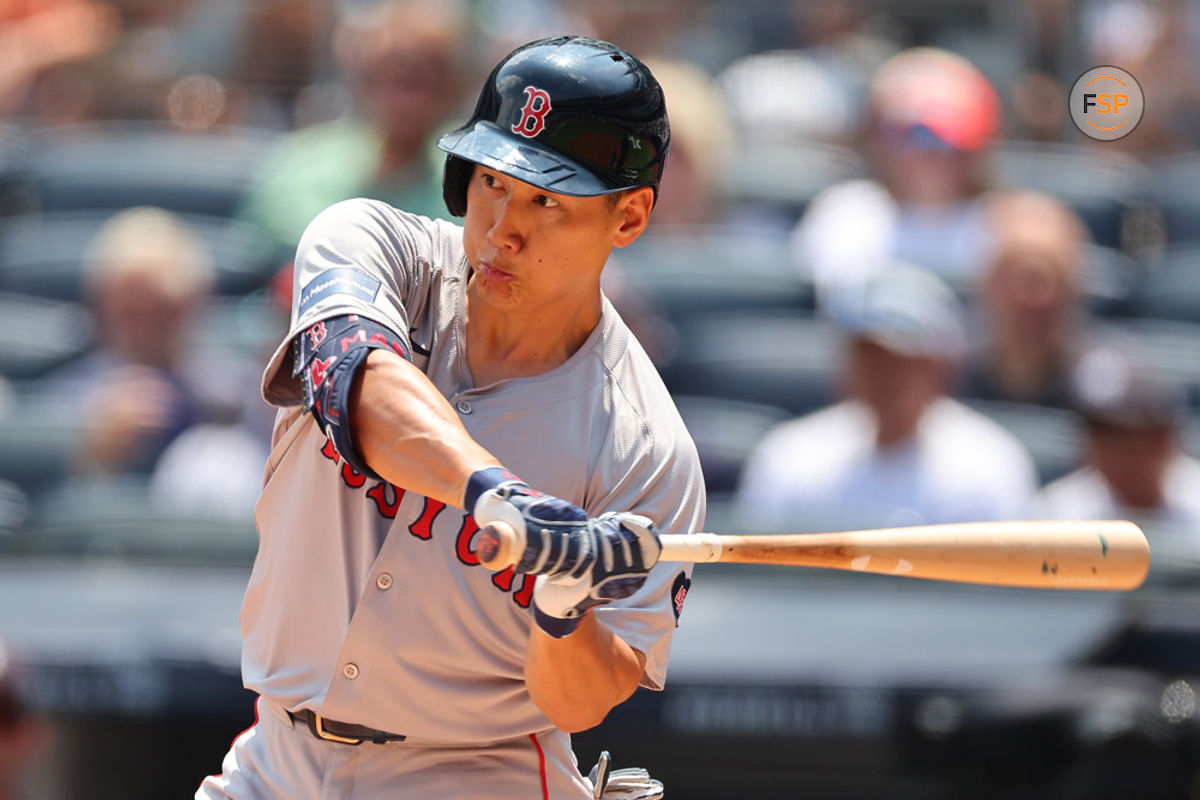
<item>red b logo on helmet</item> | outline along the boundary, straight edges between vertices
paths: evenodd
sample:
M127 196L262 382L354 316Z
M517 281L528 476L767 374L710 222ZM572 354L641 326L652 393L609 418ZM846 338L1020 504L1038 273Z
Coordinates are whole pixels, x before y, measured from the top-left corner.
M511 128L512 132L519 134L528 138L533 138L542 132L545 127L545 118L551 109L550 97L547 92L532 86L528 86L524 89L528 99L522 110L521 119Z

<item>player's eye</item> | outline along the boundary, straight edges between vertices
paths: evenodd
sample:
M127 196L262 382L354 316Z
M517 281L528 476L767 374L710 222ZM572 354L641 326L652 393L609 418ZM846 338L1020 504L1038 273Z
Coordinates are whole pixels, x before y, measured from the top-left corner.
M484 186L488 188L498 188L499 182L495 175L488 173L482 173L481 180Z
M535 201L538 205L544 208L554 208L560 205L559 201L554 198L544 194L540 194L536 197Z

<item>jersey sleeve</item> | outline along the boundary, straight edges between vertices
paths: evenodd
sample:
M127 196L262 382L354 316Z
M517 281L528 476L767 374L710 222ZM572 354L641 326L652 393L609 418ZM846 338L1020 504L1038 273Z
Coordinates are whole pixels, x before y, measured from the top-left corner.
M292 375L290 344L298 334L316 323L339 315L356 314L391 329L409 349L409 321L428 296L430 260L420 255L432 251L433 230L428 221L373 200L358 199L339 202L317 215L302 235L294 260L292 305L289 332L276 349L263 377L262 394L268 402L279 407L301 403L301 385Z
M706 502L704 485L694 445L680 422L675 436L663 443L654 444L609 492L587 503L587 511L593 515L609 511L632 511L651 517L659 534L690 534L703 529ZM647 688L659 690L664 686L672 636L680 621L685 597L691 585L692 563L660 562L652 568L643 587L631 597L594 609L596 618L628 644L645 654L646 661L641 683Z

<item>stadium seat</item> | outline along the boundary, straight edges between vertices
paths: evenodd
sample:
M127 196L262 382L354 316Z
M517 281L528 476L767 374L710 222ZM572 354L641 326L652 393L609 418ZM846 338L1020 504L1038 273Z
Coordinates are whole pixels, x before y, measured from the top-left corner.
M0 480L11 482L32 497L52 489L68 474L82 435L82 421L78 419L64 419L42 414L30 403L16 409L7 409L0 416Z
M730 162L722 179L725 199L733 205L750 209L754 213L776 218L789 226L800 218L815 195L822 190L839 182L864 176L867 171L863 159L850 148L814 141L793 141L785 145L760 143L742 150Z
M103 209L113 210L138 205L159 206L175 212L228 217L234 213L260 162L275 138L253 130L231 130L219 134L197 135L149 124L123 123L99 123L38 131L31 137L26 170L41 207L47 211Z
M676 394L720 397L780 407L792 414L806 413L835 400L840 343L837 333L823 320L795 313L768 312L735 312L692 315L679 323L679 346L675 355L662 371L669 390Z
M755 446L771 428L792 417L786 410L773 406L722 398L695 396L675 396L675 403L697 447L707 489L711 498L730 494L736 490L743 464Z
M1200 242L1200 200L1196 188L1200 183L1200 154L1191 152L1153 160L1149 165L1150 178L1149 199L1162 213L1168 243Z
M697 312L758 309L811 309L813 302L812 286L792 269L789 263L787 238L783 235L754 236L719 228L688 227L651 229L635 243L621 251L618 257L620 282L672 320Z
M1103 316L1111 316L1126 313L1131 296L1142 277L1142 269L1135 260L1116 248L1088 244L1085 253L1080 289L1085 303L1093 313Z
M1185 243L1168 248L1152 267L1139 274L1136 284L1130 296L1130 314L1134 316L1200 323L1200 239L1195 243Z
M81 300L83 292L83 257L90 241L100 227L116 210L96 210L20 216L0 221L0 291L10 291L68 300ZM180 215L207 245L213 256L217 282L215 288L218 293L239 294L261 286L270 280L279 265L279 258L274 245L253 227L235 220L201 215Z
M288 311L276 305L268 295L258 292L239 297L220 297L206 307L193 323L188 348L191 353L217 353L231 350L243 357L261 356L263 364L288 331Z
M11 381L23 381L37 378L51 369L84 352L91 344L92 329L89 315L80 304L10 293L0 292L0 341L4 342L0 350L0 375Z
M1200 324L1170 320L1138 318L1109 321L1111 330L1119 339L1125 339L1132 347L1135 354L1150 368L1164 374L1183 385L1186 389L1189 405L1193 411L1200 411Z
M25 175L27 146L25 138L15 126L0 124L0 218L16 215L35 210L36 204Z
M1105 247L1121 247L1122 222L1130 211L1142 202L1148 179L1147 171L1138 161L1127 155L1097 147L1010 141L998 143L992 156L991 173L995 183L1002 188L1022 188L1042 191L1057 197L1079 213L1096 243Z
M98 557L136 559L140 564L149 561L195 564L250 565L257 547L257 538L252 519L234 520L174 514L155 501L146 483L135 478L118 478L102 481L65 481L57 488L34 499L30 522L25 532L25 549L40 556Z

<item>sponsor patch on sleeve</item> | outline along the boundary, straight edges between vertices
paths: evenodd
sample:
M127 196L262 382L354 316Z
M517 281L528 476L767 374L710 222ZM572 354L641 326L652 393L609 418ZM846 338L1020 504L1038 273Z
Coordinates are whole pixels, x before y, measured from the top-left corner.
M301 289L298 313L302 316L319 302L333 296L343 295L367 302L374 302L378 294L381 284L379 280L351 268L338 268L325 271L315 277Z

